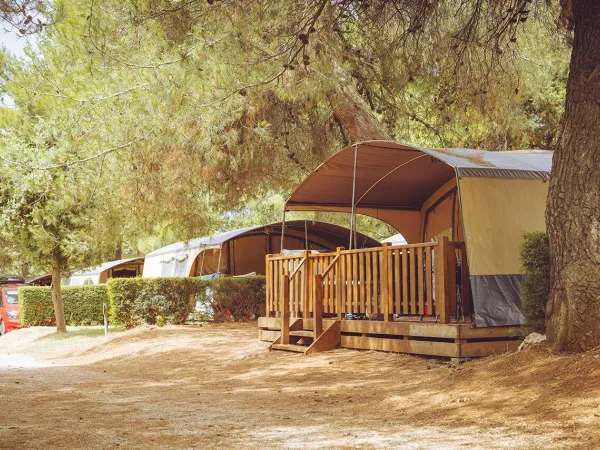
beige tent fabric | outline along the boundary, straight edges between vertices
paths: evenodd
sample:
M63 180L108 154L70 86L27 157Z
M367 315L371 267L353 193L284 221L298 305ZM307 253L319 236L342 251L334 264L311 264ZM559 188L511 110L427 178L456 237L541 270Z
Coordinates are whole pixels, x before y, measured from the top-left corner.
M534 179L468 178L461 178L460 183L460 191L469 265L471 275L505 275L521 273L520 250L524 232L545 231L545 207L548 188L548 182Z

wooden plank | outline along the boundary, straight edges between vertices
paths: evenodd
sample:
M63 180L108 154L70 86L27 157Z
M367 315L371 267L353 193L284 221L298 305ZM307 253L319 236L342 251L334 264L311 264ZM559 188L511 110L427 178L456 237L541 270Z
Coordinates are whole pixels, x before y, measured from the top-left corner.
M352 276L353 296L353 300L354 304L353 311L360 313L365 311L361 307L360 300L358 292L358 257L356 253L352 253L352 270L353 268Z
M310 306L311 302L310 289L311 267L312 263L310 257L310 252L305 250L304 254L306 261L304 265L303 274L304 291L303 306L303 317L307 319L310 315Z
M366 282L366 292L367 312L373 312L373 307L376 302L376 295L373 294L373 283L372 262L373 264L372 256L372 252L367 252L364 254L365 258L365 262L366 276L365 274Z
M480 342L464 343L458 344L460 347L460 357L480 357L503 353L511 351L516 351L522 340L512 340L508 341L494 341Z
M308 348L304 353L307 354L332 350L340 344L341 333L340 332L340 321L335 321L332 325L325 330Z
M272 330L259 329L259 335L258 339L262 341L267 341L272 342L279 338L281 336L281 332L280 331Z
M395 262L393 271L394 271L395 290L394 297L394 312L397 314L401 314L402 309L401 304L401 285L400 281L401 279L400 275L401 271L401 261L400 257L401 251L397 249L394 250Z
M347 289L346 278L347 280L346 271L346 263L347 257L345 254L341 256L341 261L339 269L340 275L339 279L340 281L341 293L341 297L340 301L342 305L342 312L347 314L348 310L348 306L347 301L348 303Z
M460 339L472 339L493 338L516 337L521 335L522 331L520 326L503 327L471 328L470 324L466 323L460 329Z
M384 321L389 321L392 319L393 309L393 276L392 271L393 267L393 263L392 259L393 255L393 251L388 246L386 251L384 251L384 257L386 262L385 266L386 282L387 287L385 299L385 310L383 311L384 317Z
M314 324L313 335L315 340L322 334L323 330L323 322L322 324L323 316L323 285L322 287L323 280L321 274L316 274L314 278L316 287L314 305L313 312L314 320Z
M380 259L379 254L380 256L380 250L377 250L372 253L372 259L373 293L374 303L377 309L378 300L380 293L380 264L379 266Z
M389 301L388 280L389 275L388 260L388 251L389 244L384 243L381 251L379 255L378 261L380 266L380 279L381 281L379 302L378 309L384 316L384 321L389 321L388 310Z
M433 315L433 297L432 274L432 248L428 247L426 250L426 259L425 263L426 277L426 296L427 294L426 303L427 315Z
M408 260L407 249L403 249L402 254L402 313L400 314L404 315L409 314L409 305L408 288L409 284L408 269Z
M280 318L272 317L259 317L258 320L258 327L261 328L271 328L280 329Z
M377 334L395 336L429 337L434 338L457 339L460 337L459 325L453 324L447 324L416 322L394 322L372 321L342 321L342 333Z
M331 269L328 275L329 297L329 313L335 313L335 296L334 269ZM333 261L337 256L335 258L331 258L329 265L333 267L337 264L337 260Z
M447 266L446 261L447 257L448 237L443 237L436 248L435 259L435 302L435 311L437 315L439 315L441 323L448 323L449 319L448 300L446 280L447 276L446 269Z
M269 258L267 255L265 258L266 267L265 271L266 289L266 297L265 312L268 317L271 311L271 288L272 278L270 272L270 267L271 263Z
M456 273L456 253L455 248L451 243L448 247L448 250L446 254L447 258L446 260L447 268L446 267L447 280L446 280L448 300L447 305L448 313L449 317L456 317L456 290L457 286Z
M347 313L352 313L356 312L354 308L354 299L352 281L352 255L346 255L346 271L347 269L346 275L347 293L348 301L347 299L348 309Z
M408 257L409 261L409 272L410 294L410 314L417 314L417 308L416 285L417 281L416 280L416 262L415 253L412 249Z
M281 325L281 344L289 344L289 330L290 312L289 308L290 304L289 275L283 275L283 291Z
M342 264L341 253L344 247L338 247L336 250L338 261L337 265L334 270L335 274L335 298L336 312L339 320L341 320L343 316L342 291L342 282L341 262Z
M423 315L425 307L424 286L424 276L423 253L423 248L415 249L417 253L417 279L418 287L417 285L418 307L418 314Z
M439 342L412 340L389 339L381 338L357 336L347 336L341 335L340 346L344 348L385 351L401 353L407 353L448 357L459 357L459 344L447 342Z
M359 300L360 304L364 306L364 312L369 311L369 300L366 296L365 275L366 270L365 267L365 253L364 252L356 254L358 262L358 284Z

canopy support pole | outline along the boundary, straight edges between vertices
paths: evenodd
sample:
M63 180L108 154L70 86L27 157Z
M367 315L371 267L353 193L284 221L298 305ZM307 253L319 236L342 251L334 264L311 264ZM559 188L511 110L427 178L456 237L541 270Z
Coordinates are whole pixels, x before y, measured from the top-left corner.
M356 183L357 164L358 148L358 143L355 143L354 163L353 172L352 202L351 215L351 227L349 249L353 249L353 240L355 244L356 239L355 230L354 232L356 219L355 210Z
M284 233L285 227L286 211L285 206L284 206L282 222L281 227L282 225L281 234L280 253L284 252L283 251L284 245Z
M218 265L217 270L217 274L220 274L220 265L222 253L223 243L220 244L219 252Z
M205 248L202 252L202 259L201 263L200 274L198 275L202 276L203 274L203 269L205 254L206 250Z
M307 228L307 221L305 220L305 250L309 250L308 245Z

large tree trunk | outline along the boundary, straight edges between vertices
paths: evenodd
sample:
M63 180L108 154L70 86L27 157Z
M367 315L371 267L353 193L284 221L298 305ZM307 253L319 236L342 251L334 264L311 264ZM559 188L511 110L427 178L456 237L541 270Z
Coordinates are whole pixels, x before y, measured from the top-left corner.
M61 271L63 263L62 252L58 246L53 250L52 261L52 283L51 287L52 299L55 313L57 332L59 333L66 332L66 325L63 304L61 289Z
M600 24L600 3L596 0L573 0L574 41L567 87L566 105L562 135L554 156L546 216L550 245L551 269L551 294L547 310L547 332L549 341L558 350L584 351L600 345Z
M365 102L356 91L352 84L346 84L336 91L329 94L328 99L334 115L335 120L340 124L353 141L357 142L369 140L393 140L383 124L377 120Z

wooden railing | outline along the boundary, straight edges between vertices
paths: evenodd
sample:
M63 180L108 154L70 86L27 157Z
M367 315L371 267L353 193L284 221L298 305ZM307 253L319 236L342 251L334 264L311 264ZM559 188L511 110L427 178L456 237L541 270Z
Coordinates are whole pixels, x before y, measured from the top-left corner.
M266 310L268 316L280 316L284 312L283 303L287 297L290 317L313 317L316 296L322 304L321 314L334 315L341 319L345 314L366 314L369 318L390 321L393 315L436 317L441 323L448 323L452 316L469 314L469 286L464 243L450 243L446 237L438 242L397 246L384 245L378 248L354 250L345 250L338 248L336 252L315 254L306 252L302 255L294 256L267 255L266 286ZM457 262L462 265L459 282L461 286L462 302L457 306Z

